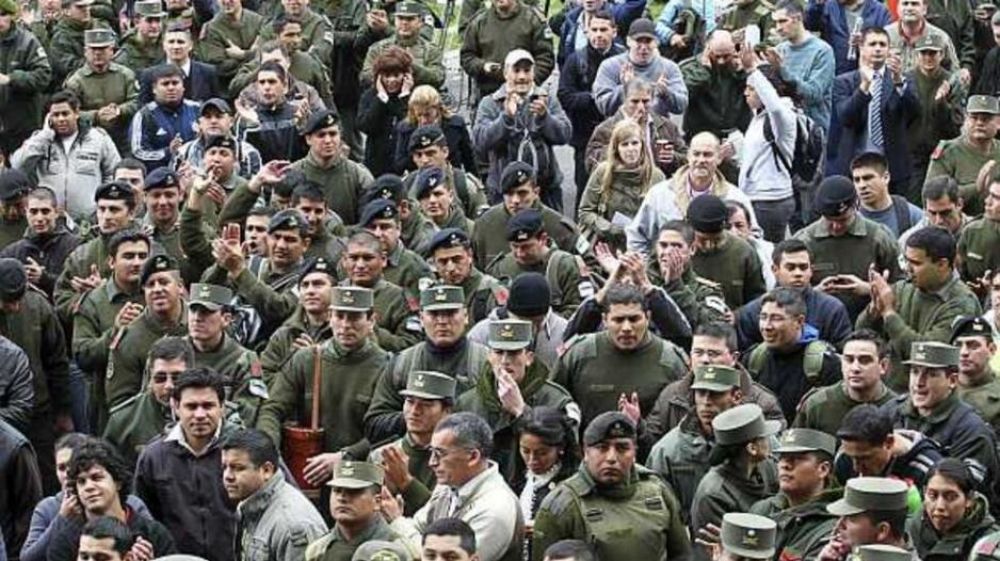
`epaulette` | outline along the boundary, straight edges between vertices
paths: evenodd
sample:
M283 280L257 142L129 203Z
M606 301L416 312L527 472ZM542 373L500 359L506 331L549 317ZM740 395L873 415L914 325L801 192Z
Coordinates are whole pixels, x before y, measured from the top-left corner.
M565 485L559 485L544 498L543 505L553 516L558 517L564 513L574 504L575 500L574 493Z
M952 146L952 140L941 140L935 148L930 157L932 160L936 160L940 158L944 153L947 150Z

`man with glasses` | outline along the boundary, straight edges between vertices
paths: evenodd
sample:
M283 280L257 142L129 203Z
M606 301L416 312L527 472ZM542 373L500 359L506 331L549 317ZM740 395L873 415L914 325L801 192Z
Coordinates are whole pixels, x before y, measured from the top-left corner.
M149 351L146 368L148 379L146 390L113 408L103 433L104 438L113 444L129 465L133 465L146 444L155 437L163 433L172 420L170 405L170 396L178 376L194 364L193 350L183 337L164 337L156 342Z

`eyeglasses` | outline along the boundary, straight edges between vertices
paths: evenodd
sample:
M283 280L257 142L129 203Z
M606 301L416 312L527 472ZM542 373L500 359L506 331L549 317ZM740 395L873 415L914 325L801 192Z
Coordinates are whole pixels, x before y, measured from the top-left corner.
M154 373L151 377L153 383L160 384L166 383L168 379L176 383L176 382L180 375L180 373L174 373L170 374L164 373Z

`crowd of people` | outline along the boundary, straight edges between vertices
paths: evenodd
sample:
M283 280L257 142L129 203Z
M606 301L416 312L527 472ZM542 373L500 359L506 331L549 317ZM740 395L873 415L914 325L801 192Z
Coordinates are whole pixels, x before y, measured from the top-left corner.
M1000 561L1000 325L1000 15L993 0L673 0L577 0L550 15L532 0L433 2L407 0L0 0L0 561L576 561L649 559L679 561ZM460 73L443 62L456 44Z

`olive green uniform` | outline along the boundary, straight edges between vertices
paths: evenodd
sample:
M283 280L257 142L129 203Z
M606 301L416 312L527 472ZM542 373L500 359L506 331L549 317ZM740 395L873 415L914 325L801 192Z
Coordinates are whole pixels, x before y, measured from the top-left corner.
M638 465L633 468L623 483L612 487L598 486L583 464L577 473L559 485L545 497L535 518L532 540L532 561L543 561L546 547L562 539L580 539L592 545L599 559L613 560L644 559L657 560L690 559L691 549L686 528L681 518L679 503L667 485L662 482L656 474Z
M980 384L973 386L958 385L956 389L960 399L973 407L983 420L993 428L995 433L1000 434L1000 382L991 370Z
M327 109L336 109L333 100L330 80L328 71L321 62L305 52L298 51L291 54L288 71L292 78L313 87ZM238 99L245 88L255 82L260 65L258 60L254 58L241 65L229 83L228 91L230 96Z
M334 452L363 443L365 438L362 419L371 401L379 375L389 358L388 353L369 340L360 347L352 350L344 349L332 339L321 345L320 359L323 376L319 426L324 429L324 452ZM275 378L267 399L262 408L256 427L268 434L278 446L282 441L282 427L290 421L308 427L313 393L314 352L312 348L298 350ZM362 445L367 449L367 442Z
M959 193L964 202L963 212L971 216L982 214L984 202L976 186L976 181L979 172L983 165L990 160L1000 161L1000 140L992 139L990 149L984 153L975 148L968 143L963 135L950 140L941 141L937 146L932 154L925 181L938 176L948 176L954 178L959 185Z
M1000 223L984 216L972 221L963 228L959 237L957 247L956 267L962 279L966 281L978 281L989 271L1000 271Z
M462 216L471 219L478 217L488 206L485 189L481 181L472 174L456 168L447 161L443 169L445 176L446 184L451 188L454 195L453 208L457 209ZM403 178L403 185L412 200L416 200L416 182L417 172L410 171ZM473 228L463 223L461 225L456 223L450 226L459 227L471 234ZM448 220L458 220L452 216L449 216ZM448 225L440 225L441 229L448 227Z
M708 298L714 298L724 302L725 297L721 284L696 274L690 265L679 278L671 282L664 282L660 277L658 264L654 261L649 265L648 270L653 281L661 286L678 307L691 325L694 330L698 325L725 320L720 311L705 304Z
M300 22L302 31L301 35L302 39L300 49L308 50L311 46L321 44L326 33L332 31L333 27L329 19L306 5L302 14L295 19ZM260 14L268 19L267 23L260 29L261 42L278 39L271 25L280 17L291 17L284 10L280 2L264 4L260 9Z
M120 49L115 55L113 60L117 63L135 70L150 68L165 61L165 55L162 45L162 36L151 40L141 40L137 30L131 30L122 37Z
M596 416L605 411L617 410L619 395L638 393L641 411L651 411L658 396L665 386L683 376L687 371L687 361L683 351L672 343L649 333L636 349L626 352L617 350L606 330L598 333L578 336L568 342L566 351L560 358L552 377L553 381L566 388L580 406L582 426L587 426Z
M260 357L263 377L269 387L278 372L282 369L295 353L294 342L300 335L307 335L317 344L332 338L332 330L328 322L314 326L309 324L304 309L300 306L270 338Z
M73 317L78 311L85 294L78 293L72 287L71 282L74 277L88 278L91 273L91 266L96 265L99 275L103 278L108 278L111 272L108 260L107 238L100 236L88 241L74 249L67 259L63 270L56 282L54 293L54 300L57 311L65 323L70 324L74 322Z
M575 256L570 253L550 246L541 262L530 266L523 266L516 262L512 254L500 254L487 267L486 272L504 282L515 279L520 273L533 272L543 274L549 283L551 294L551 307L557 314L570 318L584 300L580 290L581 279L580 269Z
M422 335L422 328L418 318L413 314L403 289L396 285L381 278L372 289L374 293L374 304L373 308L377 316L376 336L380 347L391 352L401 352L419 341Z
M13 243L22 239L28 226L27 220L24 218L13 221L9 221L4 218L0 218L0 250ZM2 99L2 87L0 87L0 99Z
M507 300L508 294L507 288L498 280L492 276L484 274L473 266L468 277L461 285L465 294L466 304L469 320L469 325L473 326L480 321L488 317L490 311L498 306L505 305Z
M362 532L353 539L347 540L335 525L329 534L310 544L305 553L305 561L351 561L354 552L364 543L374 540L394 542L406 547L406 540L389 526L380 513L375 512L370 525Z
M264 17L252 11L243 9L239 21L235 22L221 10L202 28L201 39L198 45L199 59L207 63L215 65L221 83L226 83L235 76L238 66L252 57L253 53L247 52L247 56L242 59L231 57L225 51L231 43L244 50L249 51L258 41L258 34L265 25Z
M430 242L434 234L437 230L436 226L419 211L415 208L411 212L409 216L405 219L401 218L401 233L400 240L410 249L421 255L425 255Z
M182 302L182 311L177 322L171 325L163 325L147 308L143 313L124 329L111 346L107 377L105 382L106 394L106 406L113 407L134 396L142 390L145 378L144 374L149 350L156 341L164 336L182 336L187 334L187 311Z
M414 86L428 85L440 90L445 78L445 72L441 49L433 42L418 35L409 39L404 39L395 34L390 37L380 40L370 47L365 58L361 76L362 83L371 83L373 79L372 73L373 63L383 51L392 46L397 46L403 48L413 57L412 70Z
M904 393L908 386L908 367L901 362L909 359L912 343L919 341L939 341L944 342L949 340L952 322L956 316L979 316L982 312L979 302L974 293L958 278L952 278L936 293L928 293L918 289L909 281L898 281L892 286L897 313L891 315L885 320L871 316L865 311L857 318L856 328L871 328L882 334L888 341L893 369L887 381L890 387Z
M515 49L525 49L534 56L534 79L537 84L543 83L553 71L555 60L551 31L547 27L543 14L535 8L526 6L518 0L509 14L501 16L495 7L486 8L471 18L465 28L460 53L461 67L478 86L480 98L496 91L503 82L502 74L486 74L484 66L489 62L498 63L502 66L507 53Z
M338 264L346 248L346 244L343 238L332 235L325 227L319 227L316 235L310 237L310 244L303 256L308 259L313 258L322 258L330 263Z
M776 464L770 459L756 466L752 474L748 476L744 468L729 460L711 468L698 485L692 502L691 517L691 527L695 532L709 524L721 525L723 515L728 512L748 512L755 502L771 497L778 489L778 478ZM695 552L703 554L705 549L698 548ZM705 558L705 555L696 555L696 558Z
M256 353L248 350L227 334L223 332L223 339L218 348L213 350L199 351L191 344L194 351L195 366L212 368L221 375L226 386L226 400L231 400L238 404L240 417L252 426L255 422L264 399L267 397L267 389L260 373L260 365Z
M164 428L172 421L170 408L158 402L149 391L140 393L112 408L107 424L103 431L103 437L116 447L121 455L129 465L134 465L145 445L152 439L164 433Z
M986 497L978 493L973 493L971 506L965 510L961 520L951 530L944 534L935 529L926 513L908 518L906 526L906 533L912 539L915 555L922 561L963 561L969 557L973 547L979 539L1000 530L989 510L989 506ZM978 557L974 553L971 557Z
M841 382L833 385L815 388L806 393L801 402L792 426L798 428L808 428L818 430L832 435L836 435L845 416L857 406L867 403L853 400L848 394L845 384ZM880 406L893 398L896 394L887 387L883 386L883 390L879 397L869 403Z
M649 468L658 473L676 494L682 509L682 517L686 522L690 515L690 510L698 483L707 473L711 467L708 457L715 444L714 438L703 433L696 415L691 414L684 417L680 424L672 429L654 445L645 463Z
M720 283L726 303L733 311L763 294L766 290L761 263L754 250L747 242L726 231L724 237L716 249L710 252L699 251L691 258L691 266L696 274Z
M477 267L482 270L498 256L509 251L506 230L507 222L511 215L503 204L493 206L475 220L475 227L471 236ZM558 248L571 253L576 252L576 245L579 235L575 224L568 218L536 200L531 208L541 211L544 230Z
M518 418L504 410L497 394L498 383L491 364L485 364L482 369L475 387L459 395L454 408L455 412L465 411L475 413L486 421L493 430L493 448L492 459L497 462L501 474L508 481L513 481L523 474L523 463L519 464L519 428L517 424ZM549 374L548 369L539 361L535 361L527 369L523 380L517 383L526 407L523 416L528 414L531 408L544 406L551 407L563 412L571 418L579 418L579 410L568 391L555 383L548 380Z
M377 465L381 465L383 451L386 446L394 445L400 448L408 458L407 468L409 473L413 478L410 484L399 492L404 501L403 516L411 517L431 498L431 493L436 484L436 475L429 465L430 455L429 447L418 447L412 440L408 433L394 442L374 449L368 456L368 461Z
M827 220L823 217L797 232L794 237L804 242L812 252L813 284L817 283L828 277L839 275L854 275L862 279L868 279L869 267L874 266L879 272L889 270L891 282L901 277L898 255L899 249L896 241L885 227L858 214L843 236L834 237L830 232ZM870 300L866 297L836 293L834 295L844 303L851 318L856 318Z
M85 62L84 49L84 34L86 30L102 27L94 21L84 23L62 15L58 20L53 28L47 48L52 67L54 85L58 88L62 86L65 79L75 71L83 66Z
M373 184L374 180L370 172L362 165L342 157L336 159L330 167L326 168L321 167L310 152L306 157L295 162L291 167L302 172L308 180L317 182L321 185L326 195L327 206L344 220L344 224L353 225L358 222L360 211L359 203L362 192Z
M110 127L104 127L111 137L120 153L125 154L130 153L128 138L128 128L138 107L138 85L135 73L131 69L119 64L112 62L104 73L96 73L88 65L84 65L70 75L65 81L65 89L76 94L80 101L81 119L94 125L98 125L97 110L112 103L117 104L120 114Z
M832 534L838 522L839 517L828 512L825 505L842 498L843 490L839 488L832 488L825 491L805 504L790 506L787 496L782 493L762 500L753 505L749 512L768 517L777 523L778 531L776 543L778 551L775 558L784 561L803 561L807 559L815 559Z
M4 137L0 142L9 155L42 124L44 100L41 93L48 88L52 75L52 68L42 44L27 27L15 23L8 32L0 36L0 72L11 78L9 83L0 87L0 119L4 124ZM20 239L23 229L13 239ZM5 239L2 246L8 245L9 241Z
M724 15L717 27L729 31L734 31L742 29L749 25L756 25L761 29L760 38L767 41L772 24L771 15L774 9L774 5L766 0L755 0L744 5L733 4L731 10Z
M404 290L406 297L414 301L419 300L419 281L424 278L432 278L433 274L427 262L416 253L408 249L401 243L397 243L396 247L390 251L387 257L387 264L383 271L384 279L398 286Z
M914 165L910 189L906 194L911 202L919 206L921 202L921 191L930 163L931 154L942 140L953 138L960 134L964 115L966 89L961 83L957 72L950 72L942 67L929 76L916 69L910 74L914 91L920 103L920 115L910 123L907 132L908 146ZM948 83L950 88L948 95L939 101L936 96L943 83ZM917 52L907 48L905 41L901 41L902 49L911 51L912 65L917 65ZM906 53L903 53L904 69L906 66Z

